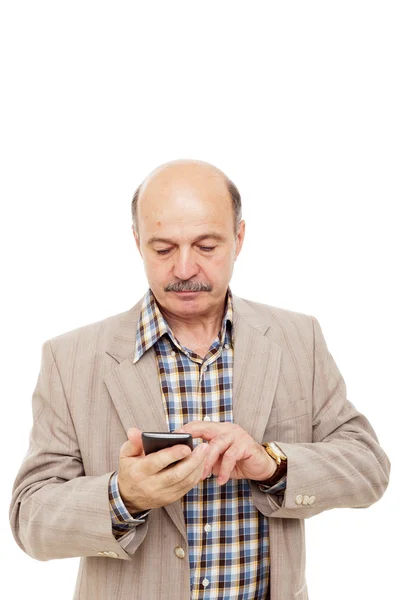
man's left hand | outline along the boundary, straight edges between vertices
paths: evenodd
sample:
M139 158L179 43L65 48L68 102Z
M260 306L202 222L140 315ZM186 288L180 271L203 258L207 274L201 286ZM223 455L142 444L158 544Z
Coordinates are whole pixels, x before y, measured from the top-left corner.
M268 454L263 446L255 441L242 427L230 422L215 422L193 421L175 431L180 432L192 433L193 438L201 438L209 443L209 451L201 478L204 480L211 472L218 477L217 482L221 485L225 484L230 478L237 479L251 479L260 482L271 478L276 469L276 462Z

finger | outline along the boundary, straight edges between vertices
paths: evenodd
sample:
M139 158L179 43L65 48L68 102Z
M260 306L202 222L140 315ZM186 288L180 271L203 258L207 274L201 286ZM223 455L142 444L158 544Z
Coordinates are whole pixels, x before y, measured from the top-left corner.
M235 438L233 434L229 432L223 435L218 436L212 439L209 443L210 450L207 459L204 469L203 474L205 476L212 471L214 465L222 454L226 453L230 447L234 444Z
M216 463L214 465L211 472L215 477L218 477L221 466L222 458L224 458L220 456Z
M143 446L141 436L142 431L134 427L129 429L127 433L128 439L122 446L120 452L120 458L126 458L139 456L143 454Z
M143 462L143 467L147 475L152 475L161 471L173 463L191 455L192 453L191 449L186 445L182 444L177 444L169 448L166 448L150 454L146 456Z
M224 454L221 461L217 482L219 485L223 485L229 480L230 476L236 465L236 463L241 457L242 453L238 447L233 444Z
M206 458L209 451L208 444L199 444L188 457L176 464L166 471L163 475L162 485L166 487L185 487L190 490L200 480Z
M226 430L227 426L232 424L228 423L215 422L193 421L186 424L181 428L176 430L177 433L191 433L193 438L201 438L204 440L209 441L218 435L222 434Z

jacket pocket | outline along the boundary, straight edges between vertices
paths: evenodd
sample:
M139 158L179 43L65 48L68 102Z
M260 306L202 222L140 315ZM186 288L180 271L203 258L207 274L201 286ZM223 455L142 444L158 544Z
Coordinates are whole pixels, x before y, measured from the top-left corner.
M307 399L302 399L294 403L287 403L282 406L272 406L268 420L268 425L273 425L277 423L282 423L286 421L294 418L298 418L309 413L309 405Z
M295 443L300 442L307 442L312 440L312 415L310 409L309 403L307 399L302 399L296 402L272 407L264 434L264 439L267 441L273 440L277 442Z

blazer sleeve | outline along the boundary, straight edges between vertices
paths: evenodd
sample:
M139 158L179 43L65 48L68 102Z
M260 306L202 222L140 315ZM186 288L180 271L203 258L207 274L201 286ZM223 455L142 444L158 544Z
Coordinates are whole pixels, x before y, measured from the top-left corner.
M260 511L268 517L285 518L309 518L326 510L337 508L366 508L380 499L388 486L390 469L390 461L379 444L378 439L370 423L346 397L346 385L336 364L328 349L319 323L315 317L310 317L313 325L314 355L312 442L302 443L285 443L274 439L288 458L286 490L283 496L263 494L257 485L251 484L254 503Z
M13 486L9 515L13 535L20 548L32 557L43 561L59 558L105 555L127 560L131 559L113 535L109 503L109 481L114 471L98 476L85 476L78 443L58 369L53 354L50 341L43 343L40 371L32 400L33 425L30 433L29 446ZM131 555L144 539L147 529L147 523L143 523L128 535L130 539L135 535L135 542L130 548Z

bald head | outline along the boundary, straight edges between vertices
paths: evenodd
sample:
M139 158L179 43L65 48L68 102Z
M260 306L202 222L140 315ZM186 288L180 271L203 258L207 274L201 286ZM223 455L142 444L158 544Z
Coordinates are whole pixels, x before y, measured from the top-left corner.
M139 237L138 216L141 204L146 202L146 199L155 195L159 197L179 193L188 196L201 190L205 190L214 197L216 202L224 202L224 198L228 198L232 208L234 233L236 238L241 217L241 199L239 191L233 182L219 169L213 165L204 161L189 159L179 159L162 164L154 169L144 180L135 191L131 205L133 228L135 232Z

